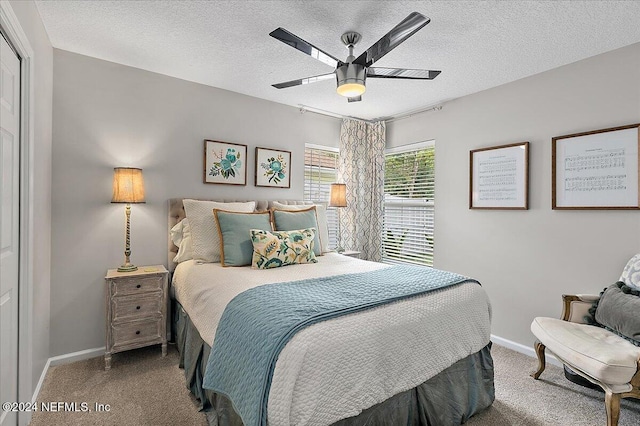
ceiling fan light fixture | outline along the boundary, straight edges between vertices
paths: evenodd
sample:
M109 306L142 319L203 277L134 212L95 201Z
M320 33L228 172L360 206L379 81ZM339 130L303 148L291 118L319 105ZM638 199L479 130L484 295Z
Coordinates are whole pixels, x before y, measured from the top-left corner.
M336 69L337 87L337 93L348 98L354 98L362 95L366 90L365 82L366 76L365 68L358 64L348 63L341 66Z
M271 32L270 36L294 48L299 51L335 68L334 72L285 82L271 85L276 88L280 89L312 83L329 79L335 74L336 78L336 91L340 95L348 98L348 102L358 102L362 100L361 96L366 90L366 77L375 78L407 79L420 80L433 80L441 71L415 69L393 68L372 68L373 64L429 23L430 19L418 12L412 12L403 20L375 43L357 57L353 55L355 46L361 39L361 35L353 31L348 31L340 38L350 52L345 61L340 60L290 32L280 27Z
M351 98L361 96L366 90L365 84L360 83L344 83L337 87L337 93L344 97Z

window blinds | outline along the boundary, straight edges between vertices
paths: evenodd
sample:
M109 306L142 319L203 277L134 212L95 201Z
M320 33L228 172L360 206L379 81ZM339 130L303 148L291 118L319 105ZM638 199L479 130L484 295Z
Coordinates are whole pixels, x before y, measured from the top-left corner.
M434 249L434 218L435 206L434 202L435 184L435 148L434 143L421 144L414 149L390 152L385 155L385 202L383 232L383 263L407 263L432 266Z
M339 154L337 150L329 148L311 146L307 145L305 149L304 200L316 203L321 203L328 204L330 196L330 184L337 182L337 171ZM337 246L337 213L336 208L327 207L327 219L329 231L329 247L333 248Z

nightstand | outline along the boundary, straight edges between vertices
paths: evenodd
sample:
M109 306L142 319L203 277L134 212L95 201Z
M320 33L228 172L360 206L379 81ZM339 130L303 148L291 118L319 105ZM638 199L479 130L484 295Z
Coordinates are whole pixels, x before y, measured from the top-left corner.
M339 254L343 254L342 255L351 257L360 258L361 253L360 251L346 250L343 252Z
M162 344L162 356L166 356L167 350L167 311L168 289L168 272L163 265L141 266L134 272L118 272L116 268L108 270L106 277L106 337L105 370L109 370L111 366L111 354L155 344Z

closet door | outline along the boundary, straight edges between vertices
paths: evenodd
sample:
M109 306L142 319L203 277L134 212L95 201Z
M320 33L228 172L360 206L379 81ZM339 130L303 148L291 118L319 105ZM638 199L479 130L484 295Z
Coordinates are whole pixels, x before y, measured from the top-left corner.
M20 143L20 60L0 33L0 371L0 402L17 402L18 376L18 307L19 261L19 211ZM0 426L17 425L17 412L3 410L0 414Z

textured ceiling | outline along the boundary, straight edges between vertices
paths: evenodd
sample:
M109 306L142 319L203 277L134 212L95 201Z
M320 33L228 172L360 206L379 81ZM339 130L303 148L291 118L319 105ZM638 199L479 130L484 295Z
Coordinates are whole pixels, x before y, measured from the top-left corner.
M248 1L48 1L35 1L54 47L293 106L303 105L337 114L368 119L393 117L496 86L640 41L640 1ZM382 67L421 68L443 71L434 81L370 79L362 102L350 103L336 93L334 80L277 90L270 84L331 72L330 67L272 38L267 34L280 26L344 61L348 52L340 40L341 33L351 30L362 33L362 41L354 48L356 57L413 11L417 11L432 19L430 23L374 65Z

